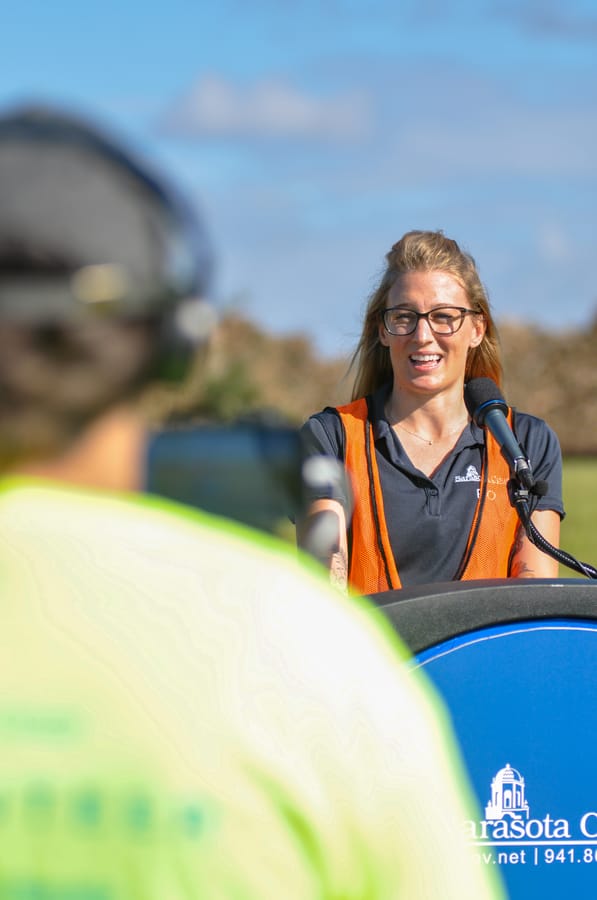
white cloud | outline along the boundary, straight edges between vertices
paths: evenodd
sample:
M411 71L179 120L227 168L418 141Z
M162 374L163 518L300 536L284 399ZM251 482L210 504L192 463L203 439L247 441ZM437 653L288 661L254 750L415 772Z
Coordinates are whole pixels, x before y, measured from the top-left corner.
M370 127L369 104L365 93L356 90L330 97L317 97L300 91L289 84L272 78L243 87L217 75L207 75L200 78L184 96L174 104L162 119L162 127L167 133L190 137L201 136L230 137L357 140L368 134Z

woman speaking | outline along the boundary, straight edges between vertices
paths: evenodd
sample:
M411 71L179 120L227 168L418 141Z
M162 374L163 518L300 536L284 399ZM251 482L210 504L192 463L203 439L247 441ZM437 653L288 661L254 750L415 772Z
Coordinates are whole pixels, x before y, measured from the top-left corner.
M360 340L351 363L355 373L351 404L325 409L302 426L308 453L336 457L344 462L355 494L352 511L332 486L319 488L311 497L310 514L333 511L339 519L338 541L329 561L331 580L358 593L371 594L410 585L462 579L557 576L558 564L530 542L507 495L511 472L493 436L470 419L464 400L464 385L474 378L490 378L500 387L502 372L495 322L473 258L441 232L410 231L387 253L387 268L368 304ZM535 499L532 522L551 545L558 546L560 521L563 516L561 451L556 435L543 420L509 409L508 420L528 458L535 477L547 483L545 495Z

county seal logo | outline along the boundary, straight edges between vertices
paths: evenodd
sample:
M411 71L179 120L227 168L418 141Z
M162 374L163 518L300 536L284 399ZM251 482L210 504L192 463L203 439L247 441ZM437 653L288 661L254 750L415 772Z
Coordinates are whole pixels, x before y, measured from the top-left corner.
M540 818L531 816L524 777L519 770L508 763L493 776L490 787L490 798L485 807L482 821L466 821L465 834L470 844L478 849L479 862L486 864L515 865L538 865L555 863L597 863L597 811L591 810L582 814L576 824L567 818L556 818L549 813Z

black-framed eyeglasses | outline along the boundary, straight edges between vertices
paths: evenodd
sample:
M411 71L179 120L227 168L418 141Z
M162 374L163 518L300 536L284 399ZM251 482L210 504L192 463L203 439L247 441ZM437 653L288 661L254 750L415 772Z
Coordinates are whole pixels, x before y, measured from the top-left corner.
M426 319L432 331L437 334L448 335L456 333L461 327L466 316L471 315L481 315L478 311L465 308L448 306L435 308L425 313L421 313L406 307L397 306L385 309L382 315L385 328L391 335L407 335L413 333L416 329L420 319Z

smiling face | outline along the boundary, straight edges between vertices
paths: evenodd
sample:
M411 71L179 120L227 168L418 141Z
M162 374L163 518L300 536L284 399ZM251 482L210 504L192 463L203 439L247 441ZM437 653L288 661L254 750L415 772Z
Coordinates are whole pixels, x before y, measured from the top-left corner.
M415 329L410 335L390 335L381 323L379 335L382 344L388 348L394 376L394 389L416 393L435 394L452 389L462 391L468 350L481 344L485 331L484 317L480 314L465 317L459 330L453 334L434 334L427 319L419 319ZM438 307L448 306L469 309L470 303L467 294L459 282L445 271L409 271L399 276L390 290L386 302L386 308L398 306L421 313L426 313Z

